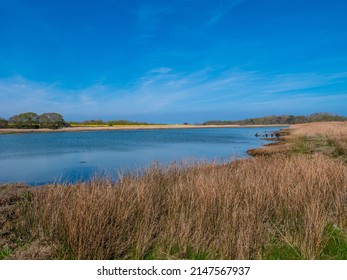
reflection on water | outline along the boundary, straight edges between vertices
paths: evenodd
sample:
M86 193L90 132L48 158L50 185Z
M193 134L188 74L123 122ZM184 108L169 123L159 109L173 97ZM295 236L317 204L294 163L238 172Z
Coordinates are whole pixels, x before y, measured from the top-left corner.
M264 132L265 128L210 128L208 129L181 129L159 130L111 131L38 133L24 134L0 135L0 183L11 182L23 182L31 184L43 184L49 182L73 182L77 180L86 180L97 174L106 174L115 177L119 172L144 168L154 161L161 163L169 163L175 160L193 159L198 160L230 160L233 156L245 157L248 149L263 145L264 141L254 136L256 132ZM275 131L278 128L270 128Z

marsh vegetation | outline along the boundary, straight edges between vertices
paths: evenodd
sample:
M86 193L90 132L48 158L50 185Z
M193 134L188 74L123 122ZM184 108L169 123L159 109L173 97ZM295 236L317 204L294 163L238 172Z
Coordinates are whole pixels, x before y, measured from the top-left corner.
M17 200L11 233L20 244L10 243L2 250L4 258L107 259L347 259L346 211L347 207L347 167L345 159L346 154L347 122L338 122L326 124L311 124L294 126L281 144L266 147L267 153L247 159L242 159L227 163L182 163L163 166L153 165L140 175L124 174L116 183L104 178L96 178L88 182L71 185L49 185L37 188L26 189L22 199Z

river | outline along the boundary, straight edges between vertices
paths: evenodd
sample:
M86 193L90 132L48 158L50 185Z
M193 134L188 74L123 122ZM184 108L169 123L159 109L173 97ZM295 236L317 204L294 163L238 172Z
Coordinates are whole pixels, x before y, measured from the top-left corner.
M236 157L247 157L246 151L251 148L259 147L266 142L259 137L255 137L255 133L265 134L265 131L272 131L280 129L280 127L262 128L215 128L147 130L64 132L13 134L0 135L0 183L24 183L32 185L39 185L56 182L65 182L69 183L81 180L87 180L96 175L107 175L115 179L120 172L132 170L141 170L155 161L161 164L167 164L173 161L187 160L206 161L229 161Z

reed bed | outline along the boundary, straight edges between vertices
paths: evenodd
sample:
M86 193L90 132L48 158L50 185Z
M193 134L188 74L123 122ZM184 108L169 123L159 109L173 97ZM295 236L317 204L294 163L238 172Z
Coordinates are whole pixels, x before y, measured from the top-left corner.
M288 155L301 153L302 154L307 154L320 153L334 157L339 157L347 163L347 122L315 122L317 123L296 124L280 131L280 141L268 144L263 147L249 150L248 153L253 156L265 155L269 156L273 156L276 154Z
M326 139L331 146L335 147L337 155L347 155L347 122L323 122L321 123L312 123L297 125L293 125L294 131L293 129L292 137L296 137L317 138Z
M290 126L295 130L291 133L294 137L296 136L315 137L319 136L330 137L346 137L347 139L347 122L317 122L315 123L308 123L304 124L294 125Z
M174 164L167 166L152 165L141 176L129 174L121 177L118 182L97 178L89 182L72 185L52 185L34 189L31 193L30 201L23 210L26 222L22 225L25 232L30 232L33 238L48 240L57 247L55 258L64 259L253 259L269 258L273 247L286 247L295 258L314 259L320 258L328 240L327 228L332 227L342 230L346 228L347 168L341 161L319 154L286 156L278 155L243 159L223 164L212 163Z

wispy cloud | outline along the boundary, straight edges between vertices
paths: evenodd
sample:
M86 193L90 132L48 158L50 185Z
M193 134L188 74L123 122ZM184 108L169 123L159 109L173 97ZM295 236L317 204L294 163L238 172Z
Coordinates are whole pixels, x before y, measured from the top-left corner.
M168 67L159 67L161 68L154 69L150 71L149 72L149 73L158 74L167 74L173 70L174 69L172 69Z
M210 26L215 24L220 20L234 7L248 0L224 0L226 1L222 1L216 8L213 14L207 22L207 25Z
M127 89L120 89L113 85L97 84L81 90L67 90L55 85L51 85L30 81L22 77L16 77L0 80L0 117L7 117L21 112L32 111L39 113L50 111L58 111L69 119L112 118L147 119L151 116L177 115L177 121L180 121L180 113L184 112L198 115L203 111L205 118L213 118L215 112L236 118L243 112L265 115L274 113L304 111L315 107L325 111L335 107L340 114L343 109L339 104L347 104L347 91L331 91L331 96L322 97L319 88L339 84L347 84L347 73L323 74L312 73L300 74L267 74L236 69L230 69L216 73L217 69L207 68L190 74L178 73L167 66L150 70Z

